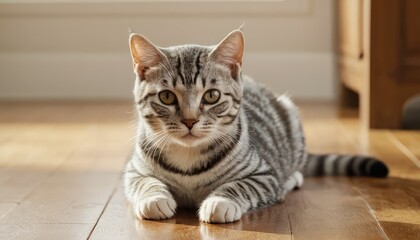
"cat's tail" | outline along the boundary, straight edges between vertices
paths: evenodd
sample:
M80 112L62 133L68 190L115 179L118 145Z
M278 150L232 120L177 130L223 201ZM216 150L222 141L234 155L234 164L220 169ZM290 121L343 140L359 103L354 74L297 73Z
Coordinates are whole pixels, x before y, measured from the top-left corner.
M307 176L344 175L351 176L368 176L381 178L388 176L388 167L381 161L373 157L357 155L348 155L326 154L308 154L308 160L304 170L304 175Z

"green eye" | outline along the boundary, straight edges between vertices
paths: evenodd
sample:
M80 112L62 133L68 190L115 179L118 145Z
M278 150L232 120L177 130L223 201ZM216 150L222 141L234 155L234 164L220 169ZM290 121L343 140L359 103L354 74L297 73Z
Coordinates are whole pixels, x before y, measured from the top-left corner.
M204 104L213 104L217 102L220 98L220 93L219 91L215 89L211 89L211 90L206 91L203 96L202 100Z
M171 105L175 104L177 99L174 93L168 90L164 90L159 93L159 98L162 103L166 105Z

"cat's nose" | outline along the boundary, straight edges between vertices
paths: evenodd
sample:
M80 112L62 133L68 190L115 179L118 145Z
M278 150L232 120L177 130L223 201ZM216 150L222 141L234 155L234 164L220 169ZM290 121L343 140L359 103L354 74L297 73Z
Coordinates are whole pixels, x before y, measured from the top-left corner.
M194 124L198 122L200 120L194 119L182 119L181 122L186 125L189 130L191 130L193 128Z

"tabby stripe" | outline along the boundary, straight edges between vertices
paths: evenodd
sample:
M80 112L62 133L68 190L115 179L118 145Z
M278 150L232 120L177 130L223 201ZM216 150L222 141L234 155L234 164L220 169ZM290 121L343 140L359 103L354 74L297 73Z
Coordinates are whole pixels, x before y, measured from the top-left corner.
M194 175L199 174L208 170L212 168L225 158L234 148L238 143L240 139L242 132L242 127L240 119L239 118L238 125L238 130L236 133L235 137L233 138L231 143L226 147L210 158L206 166L196 169L193 170L191 175Z
M233 102L237 104L240 104L241 102L241 100L236 98L230 93L224 93L224 95L229 96L231 97Z
M228 194L228 198L233 199L234 199L240 198L239 194L236 191L232 190L234 189L229 187L223 190L226 191Z
M161 156L159 148L158 150L153 152L153 156L150 157L165 170L173 173L188 176L197 175L207 171L214 167L220 162L232 151L239 141L241 136L242 130L241 123L239 120L238 125L238 129L237 133L230 144L213 156L206 162L204 166L199 167L191 169L187 171L184 171L174 167L166 162L166 157ZM155 155L158 154L158 156Z
M337 158L338 156L334 154L330 154L332 155L328 155L324 163L324 175L334 175L334 164L337 160Z
M259 154L259 158L264 158L270 169L283 169L285 164L283 161L279 161L273 162L275 161L270 161L267 159L277 159L280 155L281 157L281 152L278 152L278 149L275 148L267 142L266 138L262 137L260 137L261 135L261 133L254 136L258 142L265 146L266 146L266 150L264 152L260 152ZM272 172L277 176L278 176L278 173L276 172ZM274 166L274 163L278 164L278 166Z
M232 114L228 113L224 115L217 115L218 118L222 118L227 117L235 119L238 114L239 113L235 114Z
M237 118L232 118L227 122L221 123L224 125L229 125L233 123L236 119Z
M269 132L279 132L280 134L283 139L285 134L284 129L287 127L282 124L282 123L280 119L276 114L274 117L272 113L274 109L267 104L267 106L260 106L262 103L253 102L252 99L245 99L245 103L243 105L249 109L250 110L246 112L254 112L256 116L260 119L260 122L269 122L268 126L270 126L274 129ZM282 141L277 138L275 142L284 142Z
M215 147L219 147L221 142L223 142L223 138L221 137L215 140L209 145L205 149L201 149L200 153L203 154L207 154L211 151L215 149L217 148Z
M239 203L241 196L241 195L236 192L234 187L228 186L230 187L227 187L214 194L214 196L215 196L221 197L228 198L235 201Z
M215 114L217 118L218 117L220 118L217 114L221 113L227 110L228 108L228 101L224 101L212 107L208 110L209 113L214 114Z
M242 182L237 182L236 185L239 189L238 189L239 191L243 197L244 198L249 202L251 203L251 198L248 191L246 189L241 183Z
M273 189L272 194L273 192L277 199L276 189L280 188L278 187L278 183L277 179L275 180L271 179L273 178L268 178L268 182L272 189Z
M248 150L245 156L246 157L239 157L234 159L228 164L226 164L226 170L224 170L224 177L219 181L223 182L227 179L229 179L233 177L233 176L237 177L242 174L243 174L243 171L249 167L250 163L250 156L255 152ZM243 164L243 167L242 165L237 163L237 159L242 159L241 163Z
M177 68L177 72L178 76L180 76L182 83L183 84L185 85L185 79L182 73L181 68L181 59L179 55L178 57Z
M249 177L250 181L251 180L257 185L261 188L264 189L265 193L270 194L271 194L272 191L266 186L266 184L258 180L253 176ZM265 176L264 178L266 178Z
M256 196L257 194L257 202L256 204L258 205L260 201L264 199L264 197L257 189L253 184L248 181L247 180L249 179L245 179L241 182L245 184L246 184L251 191L255 193Z
M240 156L231 159L226 163L222 174L221 173L221 177L216 180L219 182L226 182L226 179L230 179L233 176L239 176L237 175L243 172L241 171L245 169L248 167L249 159L248 161L249 155L254 151L251 151L249 147L244 157ZM240 168L241 169L235 169L238 167L237 160L238 159L243 159L242 163L245 165ZM214 181L209 182L199 187L207 187L215 183Z
M294 140L294 137L292 131L296 130L291 128L294 126L291 123L291 121L296 121L296 119L293 119L289 112L290 110L286 108L283 104L284 103L276 100L278 99L270 99L271 105L279 117L284 124L286 128L286 133L289 140L292 141ZM291 142L292 147L294 147L295 143L295 142Z
M144 103L148 100L147 99L153 96L157 95L157 92L154 92L146 94L146 96L141 99L136 103L139 104L139 105Z
M342 160L342 158L340 158L336 160L333 165L333 172L334 174L332 175L339 175L340 173L339 169L340 169L339 167L340 163Z
M227 180L227 179L236 178L240 177L244 175L244 171L250 166L250 162L242 158L235 158L235 161L230 162L228 167L227 165L226 167L227 169L223 171L223 175L225 175L218 181L223 182ZM243 159L242 165L241 163L237 163L237 159Z
M249 105L251 105L250 109L254 109L259 110L259 111L268 121L269 119L278 127L280 126L277 124L282 124L278 115L274 115L272 114L273 110L275 110L267 100L265 101L260 99L259 95L255 95L254 93L247 93L245 98L245 102ZM273 117L276 117L276 118L273 119Z
M205 78L201 78L203 88L205 88L206 84L206 79Z
M257 169L249 175L254 176L265 176L274 174L272 172L273 170L271 168L262 172L258 172L259 168Z
M251 111L249 111L246 113L253 116L249 116L249 120L252 121L256 121L252 124L260 126L252 130L259 133L260 134L257 134L253 137L257 138L258 142L264 143L264 144L269 151L267 152L270 156L272 158L276 157L274 156L279 156L281 150L282 144L279 143L283 143L282 142L280 138L274 136L271 130L266 127L262 126L264 125L259 124L259 122L264 122L264 120L257 115ZM270 139L274 139L277 142L280 144L277 146L273 146L269 140ZM268 135L269 137L266 136ZM278 161L281 162L283 161Z
M209 145L206 148L202 149L201 149L200 153L203 154L207 154L215 149L221 145L222 144L219 144L224 142L223 137L221 137L215 140ZM230 140L232 140L231 138Z
M160 149L159 148L155 148L158 150L155 150L152 155L148 154L148 156L152 158L158 165L167 171L178 174L186 175L190 175L190 174L172 166L167 163L166 157L163 157L158 154L160 151ZM156 151L156 154L153 154L155 153ZM157 154L159 155L156 155Z
M346 174L349 176L354 176L355 174L354 170L353 169L353 165L357 159L357 156L353 156L347 163L346 170Z
M338 175L345 175L347 170L346 170L348 163L353 157L352 155L348 155L341 157L339 161L337 161L338 163L338 172L337 170Z
M137 176L135 177L131 177L130 180L129 186L128 186L131 191L136 191L138 189L137 186L140 179L141 178L143 177Z
M375 161L373 160L367 160L363 159L365 160L360 160L362 161L359 165L359 175L367 175L365 176L369 175L369 169L367 167L369 161Z
M202 53L200 52L197 57L196 60L196 73L194 77L194 84L196 84L198 76L199 76L200 70L200 58Z
M282 136L284 133L282 130L286 127L282 125L281 126L281 121L278 120L280 119L273 119L272 114L271 115L266 111L268 108L263 109L246 101L243 105L249 110L245 112L248 114L252 114L252 119L251 117L249 121L256 121L253 118L258 118L259 123L260 122L269 122L268 126L266 127L270 126L276 131L269 131L270 133L275 132L281 132ZM276 142L283 142L282 139L276 138L274 138L272 134L270 134L273 138L271 139L276 139Z
M316 164L316 169L314 174L315 176L319 176L323 175L324 171L324 163L328 155L321 155L316 157L318 157L318 159L313 159L313 161L318 161L316 162L317 166Z

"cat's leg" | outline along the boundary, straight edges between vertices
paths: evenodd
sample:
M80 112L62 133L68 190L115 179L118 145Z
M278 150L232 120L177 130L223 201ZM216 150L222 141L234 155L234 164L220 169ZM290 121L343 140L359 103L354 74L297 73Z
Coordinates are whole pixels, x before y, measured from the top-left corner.
M284 201L284 197L287 196L285 195L294 189L299 188L303 185L304 179L303 175L301 172L297 171L295 172L294 172L282 186L281 188L280 201Z
M304 179L302 173L298 171L295 171L289 178L284 185L285 190L288 192L296 188L300 188L303 184Z
M177 205L173 197L168 188L164 183L157 179L149 176L143 176L134 169L129 170L131 171L126 171L125 178L125 192L128 199L131 203L135 214L141 219L166 219L171 217L174 215Z
M277 195L278 187L275 183L277 182L274 176L269 175L267 176L262 176L251 176L247 178L227 183L220 186L205 199L201 205L198 213L201 221L213 223L226 223L235 221L240 219L243 213L244 213L250 209L264 206L273 203L277 201Z

